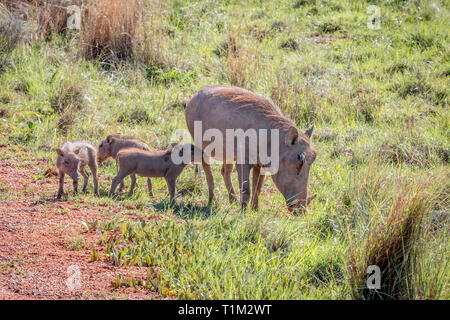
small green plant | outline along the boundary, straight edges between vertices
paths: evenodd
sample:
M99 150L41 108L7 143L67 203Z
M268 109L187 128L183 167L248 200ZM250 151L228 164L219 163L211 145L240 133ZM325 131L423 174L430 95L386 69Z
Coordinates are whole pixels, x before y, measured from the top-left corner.
M91 255L90 259L92 260L90 261L97 261L99 258L99 254L97 250L95 249L93 249Z
M77 251L86 248L88 245L88 243L84 241L84 239L80 236L75 236L73 237L66 237L65 245L67 249Z

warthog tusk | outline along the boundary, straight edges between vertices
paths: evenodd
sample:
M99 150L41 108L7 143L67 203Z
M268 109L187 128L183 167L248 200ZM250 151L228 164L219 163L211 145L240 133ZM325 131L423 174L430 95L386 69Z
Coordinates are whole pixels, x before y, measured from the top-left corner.
M306 204L308 204L317 197L317 194L315 194L312 196L307 198L307 200Z

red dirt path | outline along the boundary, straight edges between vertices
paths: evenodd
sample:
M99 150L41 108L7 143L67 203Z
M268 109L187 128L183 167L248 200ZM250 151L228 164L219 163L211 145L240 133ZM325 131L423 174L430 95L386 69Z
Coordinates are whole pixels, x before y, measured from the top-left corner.
M30 165L19 166L0 159L0 299L160 299L160 294L141 288L136 289L124 287L114 288L111 283L119 273L124 280L130 277L141 280L146 280L147 268L132 267L124 268L114 267L103 255L105 248L97 244L99 237L95 231L87 232L81 221L107 220L111 217L105 216L105 211L115 211L101 207L94 207L83 203L75 205L70 201L54 202L58 178L41 179L36 177L43 172L47 165L37 160L31 160ZM74 273L67 269L71 267L80 270L80 287L71 290L67 284ZM67 249L67 240L75 237L82 239L86 246L79 250ZM91 254L94 247L99 253L99 260L91 262ZM65 187L71 193L71 184L68 180Z

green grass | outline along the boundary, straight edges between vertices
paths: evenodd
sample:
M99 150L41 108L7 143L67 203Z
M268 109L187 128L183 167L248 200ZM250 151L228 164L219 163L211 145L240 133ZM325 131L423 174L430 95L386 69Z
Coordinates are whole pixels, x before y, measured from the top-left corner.
M51 150L69 140L89 140L95 145L108 134L119 132L138 136L156 147L166 147L175 128L186 128L183 106L200 87L207 84L239 84L273 99L303 130L314 121L316 129L313 142L319 154L311 170L310 190L318 195L304 216L290 216L286 211L283 198L268 178L263 188L260 210L241 213L237 204L229 204L219 166L214 167L217 201L207 208L206 179L196 180L192 169L185 169L176 186L184 195L174 207L169 205L167 188L163 179L153 179L155 198L148 197L145 180L139 177L135 195L114 200L105 197L117 168L112 161L100 166L100 198L92 197L92 182L88 194L78 196L89 203L119 209L123 212L97 229L102 233L109 260L115 265L158 266L156 275L149 267L147 287L163 294L192 299L332 299L377 298L364 290L365 268L378 255L366 252L375 231L403 241L404 220L394 225L385 224L394 212L409 218L412 208L418 208L416 224L425 226L407 235L412 242L393 247L409 254L389 256L385 272L399 271L400 277L387 284L390 291L381 293L382 298L448 299L449 295L448 236L448 189L450 142L448 103L449 74L448 3L435 0L435 8L429 1L203 1L171 1L162 3L161 19L154 19L160 40L159 49L166 63L153 65L131 60L106 65L100 61L87 61L77 55L77 43L68 36L58 35L45 42L22 43L0 58L0 145L7 144L7 148L0 151L0 159L29 158L47 159L53 164L57 154ZM381 29L367 28L367 7L374 4L381 8ZM387 236L375 239L380 248L391 243ZM395 211L400 196L407 200L403 210ZM415 189L425 178L432 182L432 186ZM120 230L120 237L108 237L113 230ZM134 284L132 280L117 279L118 287L124 282ZM130 211L137 215L138 221L125 215ZM27 151L20 153L15 148L23 148ZM163 217L155 222L151 217Z

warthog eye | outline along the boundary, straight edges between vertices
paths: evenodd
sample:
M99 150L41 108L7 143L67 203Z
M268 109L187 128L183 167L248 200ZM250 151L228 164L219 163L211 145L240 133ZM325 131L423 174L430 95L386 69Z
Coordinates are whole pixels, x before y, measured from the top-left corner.
M302 153L297 155L297 160L298 158L299 164L297 166L297 175L299 175L301 171L301 169L305 160L305 155Z

